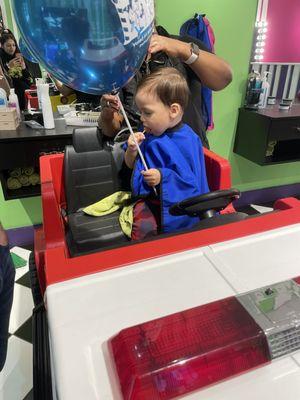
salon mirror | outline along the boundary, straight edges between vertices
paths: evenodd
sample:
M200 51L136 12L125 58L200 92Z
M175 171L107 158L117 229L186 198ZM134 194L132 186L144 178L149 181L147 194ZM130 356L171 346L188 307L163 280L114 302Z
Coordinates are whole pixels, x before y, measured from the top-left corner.
M300 0L258 0L257 16L255 26L250 70L254 70L259 72L263 76L265 71L270 71L269 82L271 86L270 91L270 96L280 99L284 98L295 99L299 96L300 84L299 80L300 64Z

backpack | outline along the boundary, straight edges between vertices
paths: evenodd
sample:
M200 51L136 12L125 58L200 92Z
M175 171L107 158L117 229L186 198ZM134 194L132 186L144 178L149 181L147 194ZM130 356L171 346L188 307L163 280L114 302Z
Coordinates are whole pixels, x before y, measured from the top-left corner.
M196 38L203 42L206 47L214 54L215 35L209 21L204 14L198 14L196 13L193 18L189 19L183 23L180 29L180 36L188 35ZM203 121L205 125L208 130L212 130L214 127L212 112L212 90L202 85L201 93L202 99L202 113Z

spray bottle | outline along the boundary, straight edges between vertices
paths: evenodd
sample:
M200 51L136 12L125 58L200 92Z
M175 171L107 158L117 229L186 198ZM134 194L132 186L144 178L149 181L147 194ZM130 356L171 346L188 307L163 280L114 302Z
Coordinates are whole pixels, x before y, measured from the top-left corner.
M268 81L268 75L270 75L270 72L266 71L265 71L263 76L262 83L262 90L259 101L258 107L262 109L266 107L269 94L270 90L270 85Z
M11 87L8 102L8 107L15 108L16 108L17 115L19 120L21 120L21 114L19 104L18 97L15 92L15 89Z
M257 71L253 71L249 74L247 84L247 89L245 103L245 107L251 109L257 109L261 91L262 91L262 83L259 72Z

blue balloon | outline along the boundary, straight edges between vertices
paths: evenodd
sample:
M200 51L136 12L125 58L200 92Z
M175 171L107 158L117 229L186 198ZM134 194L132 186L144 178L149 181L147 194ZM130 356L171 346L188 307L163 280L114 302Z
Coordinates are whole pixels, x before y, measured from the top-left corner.
M49 72L62 82L76 90L97 95L119 89L126 84L135 73L142 63L147 51L153 28L154 18L154 7L153 0L37 0L13 0L13 11L20 31L31 51Z
M34 63L38 63L37 59L33 56L25 42L25 40L21 37L20 36L19 43L19 48L21 53L25 59L30 61Z

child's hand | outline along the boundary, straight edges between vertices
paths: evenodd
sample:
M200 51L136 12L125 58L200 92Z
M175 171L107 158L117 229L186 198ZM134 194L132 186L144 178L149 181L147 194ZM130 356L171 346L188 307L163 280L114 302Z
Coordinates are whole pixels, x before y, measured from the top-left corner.
M154 187L160 183L161 181L161 175L159 170L157 169L153 169L153 168L146 171L141 171L141 173L143 176L145 181L149 186Z
M137 151L137 147L133 138L131 134L130 137L128 139L128 147L129 151L134 153L135 152ZM136 140L136 142L140 145L145 138L145 135L141 132L136 132L138 133L134 133Z

